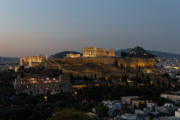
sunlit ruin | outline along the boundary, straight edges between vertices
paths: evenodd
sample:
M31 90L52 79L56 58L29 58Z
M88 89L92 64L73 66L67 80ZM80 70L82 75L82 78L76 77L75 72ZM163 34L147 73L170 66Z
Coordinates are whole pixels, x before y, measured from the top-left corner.
M34 56L24 57L20 58L20 66L27 66L31 67L39 64L40 63L44 62L44 61L48 60L48 56L42 55L36 55L38 56Z
M109 49L104 49L92 47L87 47L83 49L83 57L114 57L115 55L115 50L113 49L107 50Z

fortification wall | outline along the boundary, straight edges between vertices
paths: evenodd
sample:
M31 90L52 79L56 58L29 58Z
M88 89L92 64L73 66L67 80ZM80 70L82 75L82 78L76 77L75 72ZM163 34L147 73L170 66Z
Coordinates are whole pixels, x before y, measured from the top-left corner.
M90 63L99 64L99 65L103 64L108 65L108 64L111 65L115 64L119 66L121 66L135 68L139 66L140 67L154 67L155 63L155 60L150 58L123 58L107 57L100 57L86 58L83 57L79 58L66 58L62 60L65 62L67 62L71 64L75 64Z
M118 66L124 65L122 66L126 67L130 67L132 68L141 67L154 67L155 65L155 60L150 58L127 58L125 59L118 59L118 63L117 61Z
M82 57L80 58L66 58L62 60L65 62L67 62L73 64L84 63L88 63L103 64L113 64L117 61L116 60L115 58L105 57L91 57L85 58L87 57Z

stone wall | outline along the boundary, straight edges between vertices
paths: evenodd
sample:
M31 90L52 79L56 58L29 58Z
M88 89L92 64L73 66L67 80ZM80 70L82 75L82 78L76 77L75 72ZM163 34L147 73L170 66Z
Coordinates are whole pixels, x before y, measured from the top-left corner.
M82 57L80 58L67 58L63 59L63 61L71 64L75 64L90 63L98 64L113 65L113 64L119 66L135 68L138 67L154 67L155 65L155 60L150 58L122 58L106 57L96 57L86 58Z
M127 58L125 59L118 59L117 62L118 66L131 67L129 68L143 67L141 68L150 67L154 67L155 65L155 59L149 58Z

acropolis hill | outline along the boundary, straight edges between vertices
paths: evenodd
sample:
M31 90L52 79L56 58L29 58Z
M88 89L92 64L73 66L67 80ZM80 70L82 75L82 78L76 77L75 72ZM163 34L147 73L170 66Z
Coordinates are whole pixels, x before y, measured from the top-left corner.
M65 57L61 59L53 59L53 61L61 61L65 63L73 64L77 64L90 63L101 65L113 65L115 64L120 67L120 66L133 68L140 67L153 67L155 64L154 56L152 55L150 55L143 49L139 47L135 47L137 48L131 50L128 54L127 57L115 57L115 50L113 49L107 50L109 49L104 49L92 47L88 47L83 49L83 55L81 58L81 54L67 54L67 57ZM26 65L31 67L34 64L41 63L47 61L48 61L48 57L43 55L39 55L35 56L32 56L20 58L20 66ZM138 55L138 57L130 57L128 56L129 55L132 56ZM150 57L146 57L149 55ZM138 54L139 52L140 54L140 55ZM51 61L50 59L49 61ZM139 57L140 56L142 57Z
M145 67L152 67L156 64L155 63L154 59L146 58L124 58L102 57L86 58L81 57L79 58L66 58L62 59L63 62L71 64L80 64L85 63L83 64L91 63L101 65L115 65L115 64L120 67L121 66L133 68L140 67L144 68Z
M155 59L152 57L148 57L148 53L143 53L145 52L141 53L147 57L135 57L129 57L127 54L127 57L116 57L115 54L115 50L112 49L110 50L103 49L103 50L93 48L91 49L90 50L88 46L88 49L83 49L83 56L78 55L80 53L67 55L67 57L61 58L50 58L39 63L35 67L38 67L50 69L60 69L65 74L69 74L75 76L84 76L93 77L95 76L99 78L104 77L102 78L107 78L111 76L120 76L122 72L122 69L129 69L133 70L134 68L135 72L139 67L145 71L145 73L147 69L151 69L150 70L154 69L155 63ZM132 56L132 53L138 54L135 52L130 51L130 52ZM86 52L86 56L84 56L84 52ZM89 51L87 54L87 50ZM98 53L101 52L103 53ZM29 56L28 59L30 58Z
M155 63L154 58L154 56L147 53L146 52L143 48L137 47L128 52L127 57L115 57L115 50L113 49L107 50L109 49L104 49L92 47L88 47L83 49L83 55L81 58L81 54L66 54L68 55L64 58L60 59L60 61L71 64L90 63L101 65L113 65L115 64L120 67L120 66L133 68L140 67L153 67ZM40 63L44 62L48 60L48 57L43 55L39 55L35 56L32 56L20 58L20 66L26 65L31 67L34 64ZM139 56L138 57L134 57L135 56ZM139 54L140 52L140 56ZM134 56L132 57L130 56ZM149 56L151 57L148 57Z

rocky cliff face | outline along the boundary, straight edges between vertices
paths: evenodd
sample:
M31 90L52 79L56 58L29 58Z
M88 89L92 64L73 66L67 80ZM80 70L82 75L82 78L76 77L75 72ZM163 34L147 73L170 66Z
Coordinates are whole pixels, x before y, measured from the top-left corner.
M111 57L113 58L109 57L98 57L100 58L96 57L98 58L84 58L68 59L70 58L66 59L62 59L62 61L67 63L74 64L91 63L99 65L113 65L117 64L118 66L123 65L126 67L136 68L137 67L154 67L155 63L155 60L152 58L115 58Z
M61 69L64 74L68 74L77 77L87 77L93 79L107 78L107 79L112 76L116 76L119 79L123 71L122 68L132 68L135 72L138 67L145 68L153 68L155 64L155 60L150 58L122 58L104 57L90 58L86 58L80 57L82 58L68 58L60 59L50 60L41 64L41 66L42 66L49 69L53 68L54 69Z

